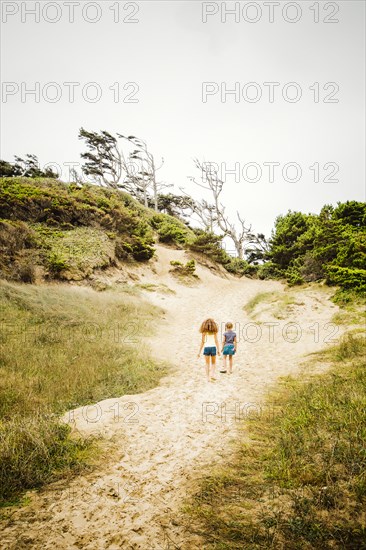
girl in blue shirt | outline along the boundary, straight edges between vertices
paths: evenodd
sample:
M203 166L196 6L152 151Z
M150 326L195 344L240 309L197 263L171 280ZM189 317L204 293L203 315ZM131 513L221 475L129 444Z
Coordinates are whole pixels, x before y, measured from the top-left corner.
M222 350L224 362L223 369L219 371L226 374L227 370L227 356L229 356L229 374L232 374L233 364L233 356L236 352L237 348L237 340L236 333L232 330L233 326L232 322L227 322L225 326L226 330L223 336L224 336L222 344Z

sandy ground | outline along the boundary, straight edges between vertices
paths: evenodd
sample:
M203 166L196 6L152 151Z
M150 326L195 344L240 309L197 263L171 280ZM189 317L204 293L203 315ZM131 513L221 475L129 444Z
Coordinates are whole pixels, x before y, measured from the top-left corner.
M112 398L91 406L77 409L66 414L64 420L84 434L101 434L112 443L110 455L95 471L67 482L56 483L39 493L31 492L30 505L12 512L11 519L4 522L0 548L16 550L26 548L49 549L185 549L204 548L203 542L185 528L186 519L180 509L194 482L209 470L210 464L228 460L238 425L246 415L268 413L268 405L263 404L264 393L279 376L299 373L306 354L327 346L326 340L337 339L336 329L327 325L337 308L327 299L331 293L328 289L306 289L297 291L298 305L290 306L289 317L283 320L276 319L263 307L258 309L257 324L252 324L242 306L259 292L283 291L283 285L274 281L262 281L221 276L206 267L199 266L197 270L200 280L192 286L184 286L169 273L171 259L187 260L184 252L158 246L159 261L155 263L155 274L147 269L140 269L140 283L165 284L177 293L152 292L144 291L146 298L165 309L164 319L158 324L155 336L143 341L142 345L150 346L152 354L173 364L176 368L159 386L143 394ZM198 330L203 318L214 317L221 327L228 319L233 322L239 338L239 349L235 359L233 375L217 373L217 382L206 382L203 358L197 359L200 338ZM290 321L298 326L287 326Z

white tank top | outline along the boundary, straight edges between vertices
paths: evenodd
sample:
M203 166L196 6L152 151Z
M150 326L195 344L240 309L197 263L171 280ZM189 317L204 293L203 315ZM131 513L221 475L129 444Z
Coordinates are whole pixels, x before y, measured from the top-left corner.
M212 334L208 333L205 333L205 346L207 347L211 347L216 346L215 338L213 332Z

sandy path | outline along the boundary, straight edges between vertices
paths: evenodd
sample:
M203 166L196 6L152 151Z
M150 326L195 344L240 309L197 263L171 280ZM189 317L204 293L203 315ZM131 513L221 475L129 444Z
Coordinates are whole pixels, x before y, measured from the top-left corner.
M10 549L34 548L45 549L135 549L204 548L199 539L186 533L179 510L182 501L189 493L189 486L203 471L203 467L213 461L223 461L230 451L230 442L234 440L238 421L247 414L260 413L264 390L280 376L297 372L305 354L324 347L324 338L331 333L331 327L324 327L337 308L326 299L331 292L307 289L298 293L300 305L293 307L291 318L280 322L263 311L258 318L262 323L277 322L271 339L269 325L247 326L249 320L242 307L256 293L284 289L280 283L272 281L241 280L218 277L205 268L199 267L197 271L202 281L197 286L187 287L180 284L169 274L169 259L184 259L184 252L158 247L159 261L155 266L156 274L140 271L142 281L167 284L177 294L145 293L148 298L165 309L166 313L158 333L149 343L154 354L176 365L176 371L161 382L160 386L143 394L105 400L93 407L77 409L64 416L82 433L101 433L115 444L113 455L96 472L76 478L69 483L58 483L33 496L30 505L13 513L10 522L5 523L0 547ZM220 324L232 319L239 334L239 353L236 358L235 373L231 376L219 373L217 383L207 384L204 373L204 360L196 358L199 345L198 327L205 316L213 316ZM290 343L296 336L289 330L287 340L281 331L290 320L299 324L302 332L296 343ZM256 339L257 330L261 330L257 343L242 342L243 330L251 341ZM319 338L316 337L315 323L319 323Z

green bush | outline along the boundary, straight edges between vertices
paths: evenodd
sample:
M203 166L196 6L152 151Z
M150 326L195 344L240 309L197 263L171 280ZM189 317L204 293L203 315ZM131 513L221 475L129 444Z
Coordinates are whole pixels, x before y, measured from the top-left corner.
M227 271L236 275L243 276L253 277L257 274L258 266L250 264L244 259L236 258L231 258L229 263L225 264L225 268Z
M185 244L187 237L187 231L171 222L164 222L160 227L158 231L159 241L167 243L173 243L181 245Z
M49 254L48 259L48 266L50 270L50 272L54 275L58 275L62 272L60 271L67 269L69 266L65 259L63 258L59 252L54 251Z
M159 242L169 243L179 245L184 245L188 242L189 238L189 231L183 223L176 219L170 216L162 214L156 214L151 218L150 222L153 228L157 231L159 238Z
M151 227L147 220L151 211L143 207L125 193L115 190L104 189L94 185L86 185L78 187L53 180L38 178L0 178L0 209L9 220L20 220L68 229L80 226L99 227L125 235L134 235L146 238L152 238Z
M325 267L326 277L326 282L331 285L338 285L345 289L353 289L358 292L362 292L366 291L366 270L363 269L344 267L334 265L330 265Z
M132 254L133 258L138 261L148 261L154 255L155 249L151 245L150 241L147 241L140 237L134 237L132 243L131 242Z
M283 273L274 262L268 261L263 264L259 265L257 271L258 278L262 280L267 279L277 279L283 277Z
M170 270L172 272L178 275L186 276L190 276L197 277L196 273L195 275L196 264L194 259L190 259L185 265L182 262L175 260L170 261L170 265L172 265L174 269Z
M208 257L214 261L224 265L229 264L231 260L231 257L227 253L221 246L222 236L215 235L214 233L208 232L202 230L196 229L195 232L196 236L188 245L189 249L194 252L203 254Z
M286 280L289 285L289 286L293 286L302 284L305 282L303 277L302 276L298 267L296 266L290 266L286 271L285 276L286 274Z
M312 252L308 251L305 254L302 260L302 264L299 268L300 273L305 282L312 282L317 281L324 278L323 262L321 258L316 255Z

